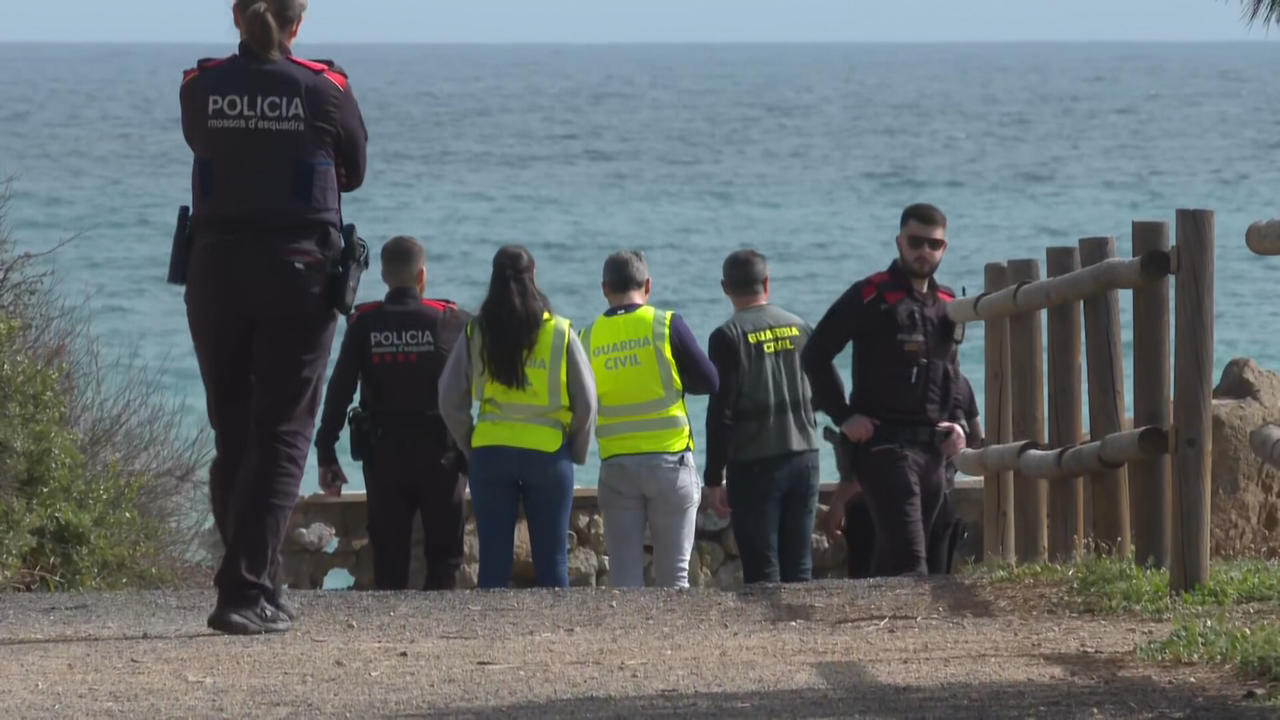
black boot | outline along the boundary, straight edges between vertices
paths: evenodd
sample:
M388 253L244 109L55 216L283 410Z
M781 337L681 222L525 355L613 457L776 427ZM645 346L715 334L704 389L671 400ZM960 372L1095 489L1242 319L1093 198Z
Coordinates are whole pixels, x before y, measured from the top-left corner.
M282 570L277 565L277 570L273 575L273 587L271 592L266 598L267 602L273 606L283 614L291 623L297 620L298 616L298 612L296 606L287 599L282 576L283 574Z
M246 599L225 602L220 601L208 618L207 625L210 629L227 634L249 635L284 632L291 629L291 622L279 609L261 597L251 600Z

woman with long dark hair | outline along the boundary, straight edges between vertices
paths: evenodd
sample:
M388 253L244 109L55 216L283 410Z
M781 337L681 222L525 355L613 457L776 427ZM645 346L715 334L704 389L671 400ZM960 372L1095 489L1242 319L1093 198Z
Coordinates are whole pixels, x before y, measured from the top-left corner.
M567 540L574 485L573 464L584 465L594 430L597 406L590 364L568 320L552 313L550 303L536 286L534 259L522 245L506 245L495 253L488 293L476 318L467 326L467 343L454 349L444 369L439 388L440 412L454 439L470 461L469 483L479 545L479 588L508 588L513 562L515 529L521 504L525 511L537 586L568 587ZM474 425L471 413L473 398L480 408Z

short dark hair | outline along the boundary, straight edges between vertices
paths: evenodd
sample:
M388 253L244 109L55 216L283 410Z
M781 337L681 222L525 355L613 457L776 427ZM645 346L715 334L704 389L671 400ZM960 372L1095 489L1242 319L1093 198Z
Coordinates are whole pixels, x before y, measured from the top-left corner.
M764 292L764 283L769 274L767 260L764 255L753 249L743 249L732 253L723 261L722 274L725 287L731 295L742 297L758 295Z
M647 263L642 252L638 250L621 250L610 255L606 258L603 269L603 280L608 291L612 293L624 293L642 289L649 278Z
M413 236L401 235L392 238L385 243L381 250L381 261L384 277L394 281L405 283L412 282L417 272L425 263L425 252L421 244Z
M918 203L907 206L903 211L900 220L900 230L913 220L919 224L932 227L940 227L945 229L947 225L947 219L943 212L935 206L927 203Z

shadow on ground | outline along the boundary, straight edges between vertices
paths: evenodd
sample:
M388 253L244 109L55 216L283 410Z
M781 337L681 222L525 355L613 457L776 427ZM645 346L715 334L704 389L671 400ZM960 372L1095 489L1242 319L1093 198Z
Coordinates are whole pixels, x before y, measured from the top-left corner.
M757 601L766 606L768 619L773 622L819 622L832 619L831 609L813 603L813 586L804 587L797 585L764 584L737 590L736 595L742 602ZM990 601L982 597L972 585L950 577L929 577L914 579L918 583L927 586L932 604L957 617L990 618L997 616ZM848 582L844 587L846 592L852 588L859 588L867 600L881 599L883 581L871 579Z
M987 719L1062 718L1277 718L1277 708L1249 705L1230 697L1201 698L1191 686L1167 686L1149 678L1116 677L1116 663L1105 658L1045 655L1040 657L1070 670L1075 676L1085 676L1081 685L1065 685L1062 681L1017 683L1000 685L952 683L928 687L890 685L878 682L863 663L849 662L821 663L812 667L828 688L747 692L665 693L619 698L581 698L470 709L454 708L436 713L412 713L397 717L432 718L567 717L579 720L586 718L708 717L907 718Z

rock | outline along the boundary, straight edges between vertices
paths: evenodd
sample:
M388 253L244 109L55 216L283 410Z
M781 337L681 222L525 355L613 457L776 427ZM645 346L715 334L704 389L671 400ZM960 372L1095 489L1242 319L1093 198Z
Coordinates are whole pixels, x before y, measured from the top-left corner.
M578 548L578 538L576 534L571 530L567 534L568 551L571 552Z
M470 518L466 523L464 531L464 562L472 564L478 563L479 558L478 545L478 538L476 528L476 524L474 518Z
M1213 399L1240 400L1253 399L1268 407L1280 407L1280 377L1273 372L1263 369L1251 358L1234 358L1225 366L1218 385L1213 390Z
M695 546L694 550L690 555L688 570L688 580L691 587L703 587L702 569L699 554Z
M467 590L475 588L478 583L478 564L473 561L467 561L460 567L457 577L456 588L460 590Z
M695 550L691 553L690 558L688 572L688 579L690 586L696 588L707 587L712 584L713 574L703 563L701 554L695 545Z
M1264 467L1252 452L1249 441L1250 432L1265 424L1280 422L1280 376L1258 366L1252 359L1236 358L1227 364L1213 393L1211 533L1212 554L1217 557L1236 557L1246 555L1280 555L1280 470Z
M590 548L598 555L607 555L605 540L603 520L601 515L597 513L588 518L587 529L588 542L582 544Z
M308 527L295 529L292 535L293 541L299 546L306 550L313 552L319 552L325 550L336 536L336 528L324 523L314 523Z
M595 587L599 564L596 554L589 548L579 547L570 552L568 556L568 564L569 584L573 587Z
M522 517L517 523L515 530L512 576L513 584L521 586L531 586L536 580L532 558L530 540L526 520Z
M721 543L726 557L738 557L740 554L735 535L731 527L724 530L721 537Z
M714 585L721 590L730 591L738 589L742 587L743 582L741 561L737 559L724 563L714 575Z
M714 575L725 561L725 551L720 543L705 541L698 541L695 545L695 551L699 558L701 567L706 569L709 574Z
M831 573L843 567L847 570L846 561L846 545L842 535L838 535L834 540L821 531L815 531L812 536L812 544L811 548L813 573L815 577L829 577Z
M577 535L577 546L590 546L590 533L589 526L592 515L592 511L581 509L572 511L570 519L570 531Z

